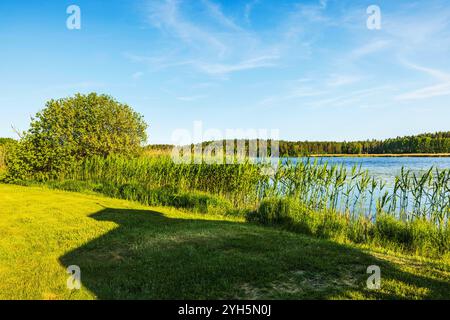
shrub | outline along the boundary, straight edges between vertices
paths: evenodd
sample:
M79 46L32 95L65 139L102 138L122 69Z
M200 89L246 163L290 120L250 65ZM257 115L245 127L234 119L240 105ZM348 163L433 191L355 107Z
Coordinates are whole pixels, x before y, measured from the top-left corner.
M5 160L6 155L6 151L4 146L0 145L0 171L4 170L6 165Z
M120 103L108 96L93 93L86 95L77 94L73 97L46 102L46 107L33 118L28 131L24 133L22 139L8 158L8 175L10 180L30 179L45 180L60 178L72 168L85 158L96 155L104 157L110 154L137 155L141 150L141 146L147 139L146 130L147 126L141 115L133 111L129 106Z
M257 210L251 213L247 217L249 221L257 222L266 225L288 225L292 223L292 217L293 213L297 208L296 203L288 198L269 198L263 200Z
M373 229L374 233L373 236L375 240L381 243L386 243L390 242L395 243L406 249L406 248L410 247L413 242L413 237L410 226L406 223L396 219L392 216L384 214L380 214L376 219L375 227Z
M430 256L438 256L443 255L449 251L450 245L450 233L448 228L440 227L424 219L419 218L412 221L400 221L390 215L382 214L377 217L375 225L372 231L372 237L374 242L380 245L391 248L398 248L404 251L413 252L421 255Z

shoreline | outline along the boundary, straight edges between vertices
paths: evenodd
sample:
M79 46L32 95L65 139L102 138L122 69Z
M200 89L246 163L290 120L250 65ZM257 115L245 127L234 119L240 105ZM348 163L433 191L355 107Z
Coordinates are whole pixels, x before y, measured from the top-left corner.
M450 157L450 153L412 153L410 154L321 154L309 155L309 157L320 157L324 158L328 157L332 158L333 157L339 158L337 157L358 157L362 158L375 157L385 157L387 158L392 157L390 158L399 157L424 157L424 158L428 157L437 158Z

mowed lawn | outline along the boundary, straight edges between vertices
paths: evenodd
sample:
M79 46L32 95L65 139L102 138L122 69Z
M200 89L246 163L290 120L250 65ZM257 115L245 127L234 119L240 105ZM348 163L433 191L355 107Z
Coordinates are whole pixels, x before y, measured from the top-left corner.
M56 191L43 188L0 185L0 299L269 299L325 299L348 298L372 299L425 298L450 298L450 268L448 264L374 252L278 230L245 223L238 219L208 216L183 212L168 208L152 208L125 201L98 196ZM66 267L77 264L81 269L82 289L72 291L68 289ZM371 264L381 267L381 290L369 290L366 285L367 269Z

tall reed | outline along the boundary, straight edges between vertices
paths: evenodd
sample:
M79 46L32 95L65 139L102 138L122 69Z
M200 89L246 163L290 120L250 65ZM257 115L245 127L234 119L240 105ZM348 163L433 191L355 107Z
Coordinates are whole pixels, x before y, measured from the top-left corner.
M182 164L174 163L170 157L145 157L130 159L119 156L111 156L106 158L98 157L89 158L79 165L75 166L69 174L60 178L118 185L138 185L146 190L163 188L178 192L200 191L223 197L228 200L237 208L256 208L264 198L287 198L294 199L310 210L330 210L354 218L365 217L369 220L376 219L377 214L384 213L392 216L399 220L410 221L417 219L428 220L440 226L446 226L450 215L450 169L442 170L431 168L423 173L418 173L402 168L393 185L388 187L385 182L371 177L368 171L359 166L348 168L343 164L335 165L308 160L295 162L282 160L272 175L265 174L266 165L247 162L231 164L208 164L204 163Z

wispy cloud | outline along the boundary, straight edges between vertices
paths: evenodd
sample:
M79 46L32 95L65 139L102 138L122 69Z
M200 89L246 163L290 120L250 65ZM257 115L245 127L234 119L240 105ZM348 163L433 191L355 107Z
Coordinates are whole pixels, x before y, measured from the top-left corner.
M382 39L374 41L373 41L354 49L353 50L349 56L353 59L358 59L374 53L379 52L385 49L389 46L390 42L390 41Z
M364 104L367 104L369 98L381 93L391 88L385 86L381 86L377 87L355 91L339 95L340 96L333 96L325 99L312 101L306 104L309 106L318 108L323 107L343 107L341 106L349 107L353 107Z
M410 68L427 74L440 81L440 83L418 89L414 91L408 92L397 96L395 100L414 100L430 98L439 96L443 96L450 95L450 74L442 71L413 64L404 61L404 65Z
M182 41L190 45L193 45L200 49L213 48L216 50L219 55L223 55L227 50L227 46L216 36L212 33L208 32L185 19L180 12L180 1L174 0L166 0L164 1L147 1L147 7L148 17L151 24L170 33Z
M211 0L204 0L195 3L206 15L197 15L195 19L191 19L184 8L184 2L180 0L153 0L148 2L146 9L148 19L152 25L168 35L173 41L172 46L174 54L165 53L160 56L148 57L127 53L127 58L133 61L147 64L155 70L159 70L170 67L189 66L202 73L212 76L223 77L231 73L275 66L280 57L277 47L260 40L258 36L238 25L233 19L226 15L220 5ZM257 1L252 1L247 9L251 11L251 7L257 4Z
M185 96L177 97L177 100L185 102L191 102L199 100L208 97L205 95L196 95L194 96Z
M333 87L337 87L352 84L362 79L361 78L361 77L356 75L340 74L332 74L327 81L327 85Z
M423 99L440 96L445 96L450 95L450 82L445 82L447 83L443 83L427 87L411 92L406 93L398 96L396 100L412 100Z
M438 70L421 66L407 62L408 61L402 61L403 65L411 69L417 70L425 73L435 78L445 82L449 82L450 80L450 74L447 73L440 70Z
M310 87L300 87L291 90L285 94L279 95L270 96L265 98L261 100L259 104L262 106L271 106L276 105L281 103L285 103L294 100L304 98L308 98L322 96L326 95L328 92Z
M213 75L225 75L234 72L259 68L264 68L276 66L275 61L279 59L279 56L273 55L271 56L263 56L257 57L242 61L232 64L222 64L218 63L214 64L206 63L194 63L198 68L207 73Z
M418 3L412 3L404 7L403 13L399 13L385 14L383 25L383 30L388 34L396 38L403 46L416 47L424 43L430 43L430 40L441 39L444 34L448 36L450 21L450 9L447 2L443 6L435 5L440 2L430 2L425 6L417 7Z
M233 20L226 16L225 15L222 11L221 7L219 5L212 2L208 0L202 0L203 3L207 9L210 15L220 24L224 26L233 30L240 31L242 30Z

